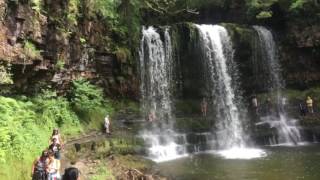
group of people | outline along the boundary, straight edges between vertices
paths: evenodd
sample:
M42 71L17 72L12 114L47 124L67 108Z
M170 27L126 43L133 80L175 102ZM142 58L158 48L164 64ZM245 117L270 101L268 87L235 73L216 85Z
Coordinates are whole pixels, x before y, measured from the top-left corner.
M41 156L35 159L32 166L32 180L59 180L61 179L60 172L60 159L61 157L60 152L63 148L63 143L58 129L54 129L49 141L50 143L49 147L45 150L42 152ZM64 173L63 180L79 180L79 170L76 168L71 167L73 168L67 168Z
M265 103L259 106L257 96L253 95L251 101L251 105L254 112L254 114L258 115L261 111L265 112L267 114L272 114L273 110L273 106L271 100L271 98L267 98ZM314 112L313 104L313 100L309 95L303 103L302 101L299 105L300 114L301 116L305 116L308 113L313 114ZM283 112L287 104L287 99L283 97L277 106L278 107L276 110L281 112L281 111ZM264 108L261 108L262 107Z
M302 101L299 105L300 113L301 116L306 116L307 113L313 114L314 113L313 100L310 96L308 96L305 102L306 103L302 103Z

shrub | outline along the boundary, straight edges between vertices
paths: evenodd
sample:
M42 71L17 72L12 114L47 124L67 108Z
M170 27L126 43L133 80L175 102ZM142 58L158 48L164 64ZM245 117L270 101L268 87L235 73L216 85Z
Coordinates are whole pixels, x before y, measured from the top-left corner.
M272 17L272 13L273 15L272 11L261 11L257 16L256 14L256 18L259 19L264 19Z
M10 71L10 66L6 67L4 65L0 64L0 84L13 84L12 75L9 71Z
M82 131L82 129L80 125L80 122L75 112L73 112L69 102L68 102L66 98L57 96L58 95L54 92L50 91L44 91L42 94L37 96L34 100L34 102L38 105L35 109L39 117L37 124L38 123L46 126L47 128L52 129L55 127L61 127L62 131L64 135L71 135L76 134Z
M57 96L55 92L49 91L44 91L43 93L34 98L21 97L17 98L0 97L0 163L0 176L4 179L26 179L30 171L30 167L35 157L39 156L41 151L47 147L49 138L54 127L60 127L63 135L72 135L77 134L82 131L81 125L79 120L75 113L71 109L70 104L65 98Z
M42 7L43 4L41 3L43 3L42 0L31 0L31 8L39 14L41 13Z
M37 49L35 45L30 41L26 40L24 43L24 54L28 57L32 59L41 59L41 51Z
M104 103L103 93L102 89L92 84L84 79L79 79L72 82L71 99L71 101L76 109L82 111L88 111L86 112L93 111L98 107L102 107Z
M307 1L305 0L293 0L292 4L291 4L289 9L292 11L299 10L297 9L302 9L305 3L307 3Z
M100 127L101 121L106 114L112 114L114 110L111 104L110 100L104 98L103 92L102 88L92 84L86 80L84 79L77 79L79 80L74 80L72 83L72 88L70 94L70 98L73 108L81 120L86 123L91 123L93 127L91 128L95 128Z
M80 4L80 0L69 0L68 5L68 10L67 19L69 23L69 24L77 26L76 25L78 24L77 20L80 14L79 9Z
M60 71L64 69L65 64L65 60L63 59L58 59L56 65L55 63L55 68Z

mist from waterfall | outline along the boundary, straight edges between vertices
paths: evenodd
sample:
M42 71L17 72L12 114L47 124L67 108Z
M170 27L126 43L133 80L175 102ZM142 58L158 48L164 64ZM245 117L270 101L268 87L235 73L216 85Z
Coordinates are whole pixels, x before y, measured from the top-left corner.
M293 145L299 143L301 140L301 136L299 130L296 125L297 120L289 119L285 109L286 102L286 98L283 96L281 91L283 90L285 86L284 81L281 75L281 69L278 58L277 54L276 45L272 34L269 30L264 27L260 26L253 26L258 35L259 41L258 45L258 49L261 55L259 57L262 65L266 72L260 72L261 74L264 73L266 77L265 81L261 81L267 89L266 90L270 93L275 93L276 113L274 112L266 116L261 118L262 122L259 123L269 123L271 127L277 128L278 138L278 142L272 141L271 145L272 144L284 144Z
M149 157L156 161L161 161L174 159L185 154L184 146L176 144L174 140L177 135L173 129L174 120L171 107L172 107L171 85L172 79L172 45L168 27L164 33L164 43L161 39L160 35L155 28L151 27L146 28L144 27L142 31L142 36L139 55L140 55L141 92L142 100L142 111L147 120L151 116L151 122L149 122L149 127L141 134L149 146L148 150Z

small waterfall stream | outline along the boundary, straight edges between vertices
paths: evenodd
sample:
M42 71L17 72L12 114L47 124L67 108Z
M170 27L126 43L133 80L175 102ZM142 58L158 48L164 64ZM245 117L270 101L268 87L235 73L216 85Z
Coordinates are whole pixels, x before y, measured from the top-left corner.
M149 145L148 151L149 157L156 161L161 161L174 159L185 154L185 150L183 145L179 145L175 143L175 137L180 136L173 131L174 118L172 114L171 90L172 72L172 54L171 39L167 28L165 31L164 36L164 43L161 39L161 35L152 26L148 28L143 28L140 51L140 62L141 84L142 107L145 117L150 121L148 129L143 132L142 136Z
M253 26L258 35L259 39L258 45L260 50L262 64L266 69L267 76L265 84L269 93L271 92L275 93L276 112L272 112L267 116L261 118L262 122L260 123L268 123L272 128L276 128L278 133L278 144L284 144L293 145L298 144L301 140L301 136L299 130L296 125L296 120L289 118L286 112L285 107L285 102L286 98L282 95L281 91L284 87L284 81L281 75L281 70L278 58L277 59L276 45L271 32L264 27L260 26Z

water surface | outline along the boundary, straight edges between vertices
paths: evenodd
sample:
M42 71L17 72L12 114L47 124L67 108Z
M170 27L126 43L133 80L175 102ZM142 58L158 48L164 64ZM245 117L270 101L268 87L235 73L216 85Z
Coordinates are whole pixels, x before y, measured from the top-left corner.
M214 154L199 154L176 160L157 164L155 168L165 175L173 179L180 180L294 180L298 179L311 180L320 180L320 145L310 145L312 146L288 147L266 147L265 149L268 154L266 157L255 159L246 160L234 159L225 159Z

